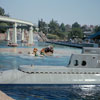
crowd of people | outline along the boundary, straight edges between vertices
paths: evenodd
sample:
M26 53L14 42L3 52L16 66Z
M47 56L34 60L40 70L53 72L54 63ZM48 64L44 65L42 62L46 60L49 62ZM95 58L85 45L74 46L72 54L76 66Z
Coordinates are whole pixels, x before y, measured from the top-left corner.
M40 51L40 56L43 56L48 55L49 56L53 54L54 52L53 46L49 46L45 48L42 48ZM34 48L33 51L34 56L39 56L38 51L38 49L36 48Z

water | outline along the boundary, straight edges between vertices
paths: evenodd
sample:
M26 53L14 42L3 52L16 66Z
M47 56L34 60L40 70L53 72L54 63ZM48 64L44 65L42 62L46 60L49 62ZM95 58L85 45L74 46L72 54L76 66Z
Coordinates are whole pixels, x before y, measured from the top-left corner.
M64 85L44 85L0 85L0 89L8 95L17 100L100 100L100 85ZM55 53L54 56L46 57L36 57L30 56L26 54L9 53L7 52L0 52L0 70L6 70L10 69L19 68L17 67L24 64L28 65L30 64L39 65L46 65L61 66L65 66L69 63L70 55L68 54L73 53L81 53L81 51L80 49L67 47L65 46L53 45L55 49ZM48 46L48 44L44 43L37 43L37 44L31 47L23 46L22 47L20 43L20 47L17 48L32 48L36 47L40 49L46 46ZM0 48L8 48L6 45L8 43L4 42L0 42Z
M0 85L0 89L7 94L17 100L100 100L100 85L74 85L58 86L29 86L31 85L25 86L20 86L16 85L12 86L11 84L11 86L7 85L9 86L2 85L1 87Z
M46 65L61 66L66 66L68 64L69 60L70 57L68 56L50 56L46 57L48 56L44 57L35 57L27 55L21 54L14 54L4 53L0 53L0 63L1 69L0 70L5 70L14 68L18 68L18 66L23 65L31 65L29 64L36 65L42 65L46 66Z

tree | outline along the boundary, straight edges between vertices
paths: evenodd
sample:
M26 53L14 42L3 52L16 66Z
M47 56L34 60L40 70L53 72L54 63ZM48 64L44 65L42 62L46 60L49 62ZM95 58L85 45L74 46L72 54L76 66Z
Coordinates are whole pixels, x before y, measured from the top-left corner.
M60 30L59 27L59 23L58 25L57 21L55 21L52 19L49 24L48 27L49 25L49 33L57 35Z
M48 25L42 20L44 19L42 19L38 21L38 25L39 31L41 31L45 34L47 34L48 30L47 27Z
M0 15L3 16L5 15L5 11L1 6L0 8Z
M79 22L74 22L76 23L72 24L72 28L80 28L80 24L77 23Z
M0 14L1 16L5 16L9 17L9 15L7 14L5 14L5 10L1 7L0 8ZM0 26L3 27L8 26L6 25L10 25L10 23L0 22ZM0 28L0 33L5 33L6 29L7 28Z
M90 27L86 25L83 25L81 28L83 32L88 31L92 31Z
M95 33L100 31L100 26L95 26L94 31Z
M0 14L1 16L5 16L9 17L9 14L6 14L4 9L1 7L0 8Z
M7 28L1 28L9 25L5 24L7 23L1 22L0 25L0 33L5 33L6 29Z
M83 33L81 29L79 28L72 28L72 30L68 35L69 38L83 38Z
M61 32L65 32L66 30L64 23L63 22L60 26L60 30Z
M52 19L49 24L49 33L51 34L56 35L60 38L58 39L65 39L67 37L68 33L66 30L66 28L64 24L65 23L61 23L61 25L58 25L60 24L56 21L55 21Z
M71 30L71 25L67 24L66 26L65 24L65 30L66 32L70 32Z

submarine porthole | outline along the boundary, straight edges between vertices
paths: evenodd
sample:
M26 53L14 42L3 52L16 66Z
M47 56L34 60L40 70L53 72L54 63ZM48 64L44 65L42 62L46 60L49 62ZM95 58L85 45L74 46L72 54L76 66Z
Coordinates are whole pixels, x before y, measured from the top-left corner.
M76 74L79 74L79 72L76 72Z
M82 66L86 66L86 61L82 61Z
M63 72L63 74L66 74L66 72Z
M78 66L78 60L75 60L74 62L74 66Z
M84 72L84 74L87 74L87 72Z
M45 72L45 74L48 74L48 72Z
M52 72L48 72L51 74L52 74Z
M42 74L43 74L43 72L39 72Z
M95 57L92 58L95 59Z

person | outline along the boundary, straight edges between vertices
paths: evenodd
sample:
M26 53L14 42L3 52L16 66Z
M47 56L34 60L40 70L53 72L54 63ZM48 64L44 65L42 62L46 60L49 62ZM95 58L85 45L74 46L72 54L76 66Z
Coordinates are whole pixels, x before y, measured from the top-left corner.
M49 46L44 49L45 53L47 53L51 50L49 50Z
M49 52L54 53L54 51L53 46L49 46Z
M44 57L45 53L45 48L44 48L40 51L40 55L43 55Z
M51 46L46 47L45 49L45 53L51 52L52 54L54 52L53 47L54 46L49 45Z
M47 47L42 49L40 52L41 55L48 55L49 53L49 55L53 54L54 50L53 51L53 46L49 46Z
M33 51L34 56L38 56L37 51L39 50L36 48L34 48Z

